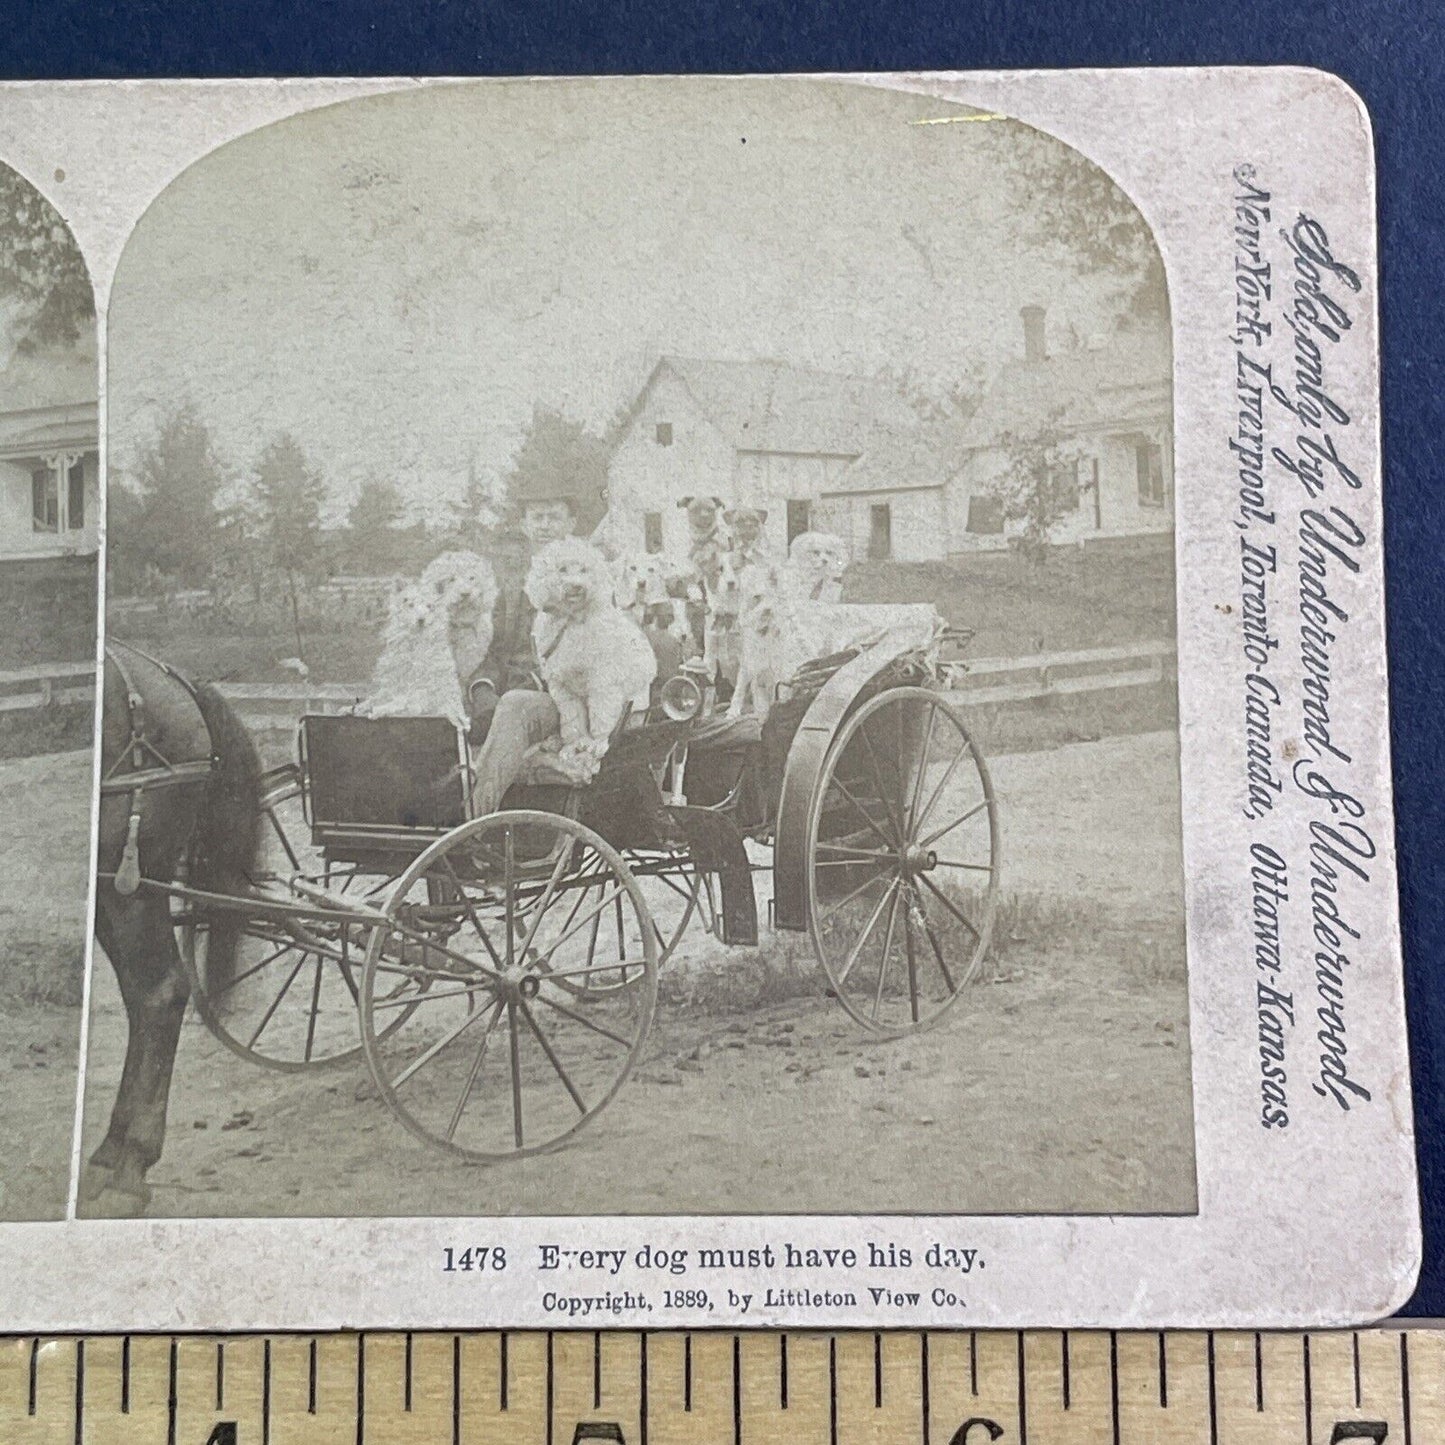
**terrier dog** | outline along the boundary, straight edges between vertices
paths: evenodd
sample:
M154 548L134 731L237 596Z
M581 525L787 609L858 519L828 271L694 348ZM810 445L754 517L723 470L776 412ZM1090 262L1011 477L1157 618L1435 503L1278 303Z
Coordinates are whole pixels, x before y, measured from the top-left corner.
M442 553L429 564L417 580L399 585L392 595L383 634L382 648L360 714L370 716L444 716L465 728L468 724L462 680L478 666L490 647L496 583L488 560L470 551Z
M623 558L618 565L614 599L619 609L625 613L642 629L657 658L660 683L680 669L681 663L690 653L691 640L684 602L669 595L670 571L663 557L655 554L635 554Z
M666 563L659 554L633 554L622 558L618 563L614 593L615 604L641 626L646 620L648 609L668 600Z
M725 553L721 560L716 581L707 594L705 604L703 665L708 676L723 679L730 685L735 685L741 663L741 647L739 620L743 605L741 581L748 564L739 564L734 553Z
M534 557L525 586L528 598L538 610L532 635L544 683L557 707L561 724L557 762L577 782L591 781L606 753L613 732L629 705L645 708L658 663L640 627L614 600L614 586L606 558L581 538L564 538L545 545Z
M706 587L714 583L722 555L727 551L727 535L719 523L725 506L719 497L691 496L680 499L678 504L687 514L689 532L688 543L688 564L693 576Z
M765 561L769 553L764 528L768 514L766 509L735 507L724 512L723 519L728 534L728 553L738 571L746 566Z

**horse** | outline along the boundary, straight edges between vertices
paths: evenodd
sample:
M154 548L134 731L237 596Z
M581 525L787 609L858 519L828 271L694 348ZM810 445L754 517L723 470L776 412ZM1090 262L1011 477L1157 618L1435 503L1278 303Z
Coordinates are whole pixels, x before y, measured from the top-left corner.
M229 704L212 685L191 682L163 662L119 643L107 646L101 721L101 796L97 832L95 933L114 971L124 1003L129 1031L123 1071L105 1138L91 1156L82 1192L90 1214L142 1214L151 1196L145 1177L161 1156L180 1029L192 988L176 941L167 886L182 878L192 887L215 893L244 894L260 851L262 766L254 742ZM219 991L233 975L241 933L239 915L217 909L210 918L205 981Z

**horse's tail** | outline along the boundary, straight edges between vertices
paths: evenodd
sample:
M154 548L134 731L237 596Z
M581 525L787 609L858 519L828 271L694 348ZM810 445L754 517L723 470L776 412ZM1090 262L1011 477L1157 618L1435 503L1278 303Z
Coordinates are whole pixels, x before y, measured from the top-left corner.
M198 819L191 852L190 881L196 888L211 892L237 894L246 892L259 858L262 834L262 765L254 741L233 709L213 685L198 684L194 696L210 735L217 768ZM236 956L242 933L242 915L229 910L217 913L211 918L206 955L206 984L214 997L234 975Z

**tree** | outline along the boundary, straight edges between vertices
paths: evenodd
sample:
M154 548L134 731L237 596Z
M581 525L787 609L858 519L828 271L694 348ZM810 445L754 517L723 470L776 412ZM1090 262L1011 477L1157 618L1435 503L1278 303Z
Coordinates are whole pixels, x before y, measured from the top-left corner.
M79 247L60 214L29 182L7 166L0 165L0 298L19 303L17 349L30 350L52 345L72 345L93 326L95 314L92 286Z
M1035 566L1042 565L1048 557L1055 527L1081 504L1078 468L1082 450L1062 431L1062 409L1057 409L1035 430L1026 434L1004 433L999 440L1004 453L1004 466L988 487L989 494L998 500L1005 520L1016 524L1010 535L1011 545Z
M396 563L394 542L397 524L402 514L401 498L395 483L388 479L368 478L362 485L348 515L347 557L349 565L363 572L384 573L394 570Z
M267 445L258 462L255 483L255 496L269 554L275 565L293 579L303 573L316 554L320 528L320 508L326 491L322 479L310 465L299 443L288 433L283 433Z
M117 488L111 500L109 523L114 542L110 551L123 557L137 577L151 572L185 586L199 586L208 582L216 554L217 532L216 498L225 481L225 469L216 454L209 431L191 404L182 403L162 418L151 441L139 451L125 485Z
M283 433L267 445L258 463L255 484L255 495L265 543L273 564L285 574L299 659L305 660L305 651L301 632L298 581L317 553L320 528L320 509L325 490L321 477L309 464L300 444L288 433Z
M588 534L598 523L606 509L609 450L606 441L556 409L535 406L529 426L504 481L508 510L520 511L528 501L566 496L575 500L579 533Z
M1156 321L1168 318L1168 295L1162 259L1151 228L1136 206L1101 167L1065 143L1020 123L1005 123L982 128L1011 184L1007 191L1011 226L1018 238L1051 254L1080 275L1115 281L1123 321Z

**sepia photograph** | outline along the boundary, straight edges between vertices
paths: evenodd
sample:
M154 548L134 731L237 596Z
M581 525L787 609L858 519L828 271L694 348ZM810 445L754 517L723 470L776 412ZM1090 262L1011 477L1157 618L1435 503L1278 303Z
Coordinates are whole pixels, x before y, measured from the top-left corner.
M1061 139L1004 114L858 82L779 79L435 84L308 110L212 149L155 196L125 245L108 299L106 613L95 927L78 1205L80 1216L1190 1215L1197 1211L1176 655L1174 340L1165 266L1151 225L1105 169ZM65 337L19 340L3 375L7 587L35 599L54 569L94 567L94 361L76 309L64 377L90 376L89 419L40 411L41 370ZM14 958L36 1017L6 1044L19 1080L70 1118L61 1057L30 1057L74 1013L78 933L56 918L53 964ZM57 732L11 768L43 808L62 782L85 804L83 739ZM75 660L62 641L10 669Z
M89 275L73 236L56 207L19 172L0 162L0 618L0 783L9 816L0 845L0 1086L0 1220L61 1219L65 1213L71 1161L86 940L100 504L95 305Z

